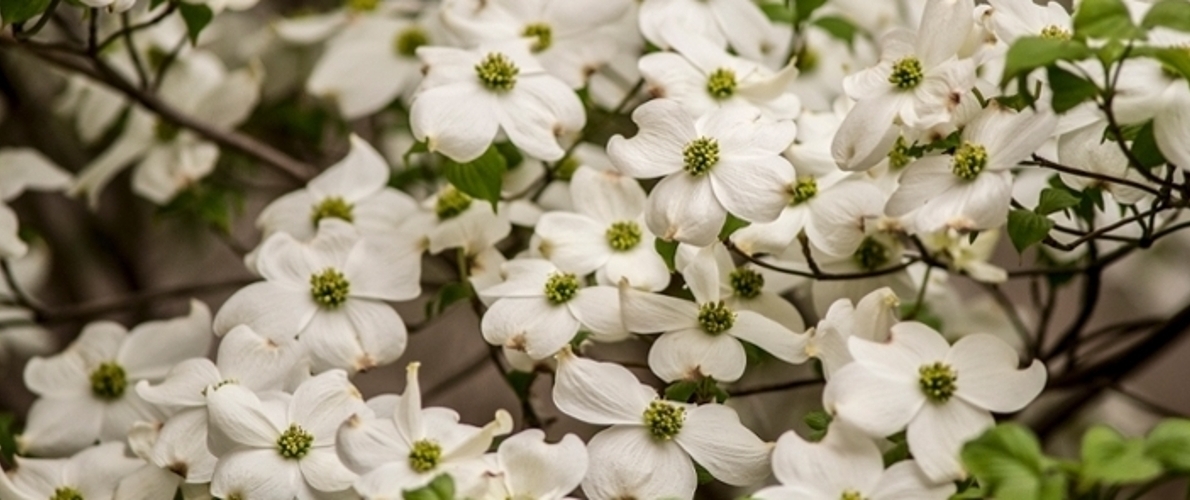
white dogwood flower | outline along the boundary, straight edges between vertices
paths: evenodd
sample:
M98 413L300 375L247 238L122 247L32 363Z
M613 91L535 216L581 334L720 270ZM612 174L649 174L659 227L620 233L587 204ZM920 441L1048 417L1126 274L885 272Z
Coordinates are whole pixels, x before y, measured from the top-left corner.
M0 472L0 496L6 500L53 500L64 499L111 500L120 481L143 463L138 459L125 457L123 443L109 442L101 445L86 448L69 458L57 459L42 459L15 456L16 470L11 473Z
M503 440L494 456L495 468L486 472L489 478L489 490L479 499L484 500L505 500L510 498L532 500L561 500L578 487L587 471L588 463L587 450L582 440L573 434L567 434L559 443L551 444L545 443L545 433L538 429L528 429Z
M751 60L762 60L771 48L770 42L774 28L762 10L754 3L748 0L647 0L641 3L639 18L640 30L648 41L660 47L669 47L675 35L706 38L722 47L730 46L738 54Z
M822 363L824 377L828 379L841 368L853 360L848 348L849 339L853 336L879 342L887 340L891 328L897 321L899 299L891 289L884 287L871 292L854 304L849 299L843 298L832 303L824 316L815 327L808 331L806 350L810 356L819 359Z

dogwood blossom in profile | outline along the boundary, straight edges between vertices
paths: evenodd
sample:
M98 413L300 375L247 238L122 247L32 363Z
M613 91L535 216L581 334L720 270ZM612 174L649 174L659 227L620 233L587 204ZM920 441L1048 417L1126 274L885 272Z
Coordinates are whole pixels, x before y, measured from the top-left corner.
M719 404L693 406L659 399L652 388L641 383L624 366L581 358L566 350L558 355L558 366L553 394L554 402L563 413L588 423L611 426L592 437L587 446L590 459L590 468L582 484L583 493L593 500L609 500L627 498L692 498L698 482L693 463L699 464L717 479L732 485L751 485L767 476L771 444L764 442L741 424L735 410Z
M821 500L857 499L884 500L914 499L921 500L945 500L957 490L953 483L936 484L928 478L914 460L902 460L885 469L881 451L871 439L841 423L836 422L831 424L824 438L818 442L808 442L792 431L785 432L778 440L773 452L772 465L774 474L782 485L763 489L752 495L759 500L786 500L790 499Z
M762 60L771 47L771 38L774 32L773 26L758 5L748 0L648 0L641 3L639 17L640 31L650 43L665 48L671 46L673 36L703 37L722 47L730 46L735 52L748 59Z
M121 480L141 465L141 460L124 456L124 444L116 442L111 442L84 449L71 457L59 459L46 459L15 457L16 470L9 473L0 470L0 496L7 500L83 499L110 500Z
M580 130L585 123L585 111L577 95L564 83L548 73L533 56L527 42L516 41L493 44L484 44L472 50L432 46L420 47L417 52L425 65L425 78L410 110L410 122L414 136L427 144L429 151L439 152L456 161L467 162L479 157L500 134L529 156L548 161L560 160L564 154L558 137Z
M521 498L537 500L561 500L578 487L586 473L588 465L587 451L582 440L574 434L567 434L560 442L553 444L545 443L545 433L538 429L528 429L503 440L495 454L488 457L496 466L487 471L489 490L480 496L480 500L505 500L511 498Z
M840 299L832 303L824 316L815 327L808 331L806 350L809 356L819 359L822 363L824 377L829 380L834 373L853 360L848 348L849 338L853 336L879 342L887 340L891 328L897 321L899 299L891 289L884 287L869 293L856 303L846 298Z
M625 279L634 287L657 292L666 287L670 280L670 272L654 248L655 237L644 223L646 194L637 182L614 171L600 171L584 166L574 172L569 187L574 212L549 212L542 215L534 230L541 240L537 243L538 251L562 270L582 276L595 272L597 281L606 285L615 285Z
M284 393L255 394L251 389L233 382L209 387L206 396L211 428L209 446L218 459L212 475L210 493L217 498L262 498L269 499L318 498L337 493L342 495L350 489L356 475L342 464L336 454L335 441L336 430L343 421L366 408L358 390L348 381L346 371L331 370L306 380L291 395Z
M907 428L908 447L920 467L932 481L949 481L966 477L958 456L962 445L995 424L990 412L1016 412L1030 403L1044 388L1047 376L1044 364L1036 360L1025 370L1018 370L1018 353L1002 340L989 334L974 334L963 337L952 346L936 331L919 322L904 322L893 326L888 341L876 342L853 336L848 341L849 352L855 361L838 370L827 385L823 397L825 407L839 419L874 437L885 437Z
M222 335L239 325L247 325L263 336L280 341L298 339L309 354L316 372L339 367L355 372L395 361L404 351L408 335L403 320L385 301L411 300L420 294L420 253L406 245L363 239L355 228L336 217L321 220L318 234L305 244L286 233L276 233L259 248L256 266L264 281L248 285L228 299L215 317L215 333Z
M992 103L964 128L961 134L961 143L952 154L929 156L911 163L901 175L899 186L888 201L885 210L888 215L901 218L906 229L912 233L926 233L949 228L964 231L976 231L998 227L1005 224L1011 200L1013 175L1010 170L1049 139L1056 124L1056 118L1048 111L1015 111Z
M17 440L19 451L42 456L60 456L70 454L98 441L123 440L134 423L140 420L159 422L164 418L162 411L140 398L133 388L142 380L155 382L164 378L173 366L187 359L205 355L212 341L210 312L202 302L191 301L189 316L168 320L145 322L129 331L119 324L106 321L94 322L85 327L79 337L62 352L52 357L31 359L24 370L25 385L40 397L30 410L28 424Z
M608 153L618 170L636 178L664 177L649 194L646 220L650 231L664 239L705 246L715 240L729 213L749 222L768 222L776 219L789 199L785 188L793 177L793 168L780 154L792 143L796 133L796 125L791 121L773 121L765 119L755 108L736 106L715 110L695 120L689 117L677 102L667 99L656 99L638 107L632 115L640 130L631 140L618 135L609 140Z
M1121 98L1114 106L1118 121L1129 124L1143 123L1149 119L1153 120L1153 136L1160 151L1170 163L1184 170L1190 170L1190 147L1182 138L1183 131L1190 126L1190 86L1181 75L1168 71L1167 67L1155 60L1142 59L1123 62L1117 91ZM1190 34L1165 30L1154 32L1150 44L1159 47L1182 49L1190 44Z
M1134 168L1129 168L1129 160L1120 149L1119 145L1111 141L1104 141L1102 132L1106 125L1104 121L1096 119L1093 123L1064 134L1058 139L1058 162L1073 168L1117 178L1121 178L1144 185L1150 184L1148 180ZM1104 181L1066 173L1059 173L1062 183L1077 189L1097 187L1108 193L1118 202L1125 205L1134 204L1151 197L1151 193L1123 184Z
M71 176L36 150L20 148L0 151L0 259L5 259L24 256L29 247L21 240L18 234L19 223L16 215L6 203L14 199L27 190L46 191L65 190L72 182Z
M339 427L336 440L339 455L347 467L361 475L354 484L355 491L369 499L400 498L403 491L417 489L427 484L440 474L450 474L455 483L458 495L465 498L484 489L483 477L486 466L483 457L495 437L507 434L512 428L511 416L503 410L497 411L494 420L482 428L460 423L458 414L453 410L439 407L423 408L418 376L419 364L415 362L408 365L406 390L392 408L392 413L372 416L369 411L357 412Z

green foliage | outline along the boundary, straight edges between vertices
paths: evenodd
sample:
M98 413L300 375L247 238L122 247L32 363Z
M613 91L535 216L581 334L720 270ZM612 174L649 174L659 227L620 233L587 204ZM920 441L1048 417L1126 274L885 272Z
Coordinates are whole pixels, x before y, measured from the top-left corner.
M1052 461L1043 456L1037 439L1028 429L1016 424L1009 423L996 426L974 440L965 444L961 452L961 458L965 467L978 481L982 490L995 498L1022 500L1064 500L1067 487L1066 477L1056 472Z
M1113 429L1103 426L1096 426L1087 431L1082 440L1081 459L1083 463L1080 475L1080 490L1087 491L1096 483L1112 485L1143 482L1158 477L1162 472L1162 465L1160 461L1146 455L1146 442L1142 439L1126 439Z
M214 13L208 6L189 3L178 1L178 11L186 24L188 36L192 44L197 44L199 35L207 27L214 17Z
M1081 199L1068 189L1050 187L1044 189L1040 194L1040 200L1034 212L1040 215L1047 215L1055 212L1062 211L1076 206L1080 204Z
M157 216L176 218L182 222L200 227L208 227L213 228L225 234L230 234L232 222L235 216L243 210L243 192L219 181L217 177L209 177L180 192L168 203L157 210Z
M696 403L708 403L713 402L722 403L728 399L729 394L720 387L713 377L704 377L698 380L684 380L672 383L664 391L666 399L674 401Z
M679 243L675 240L667 240L660 238L655 238L655 249L665 262L668 268L671 272L675 270L675 256Z
M1190 420L1180 419L1172 419L1161 422L1148 434L1145 454L1161 462L1166 468L1183 473L1190 473Z
M824 411L812 411L803 417L804 422L811 430L809 438L812 441L819 441L824 438L833 419L832 416Z
M3 19L4 24L22 23L40 15L48 8L51 0L0 0L0 15Z
M445 285L439 290L435 297L426 303L425 308L425 313L428 319L439 315L449 307L457 302L468 299L472 296L472 288L469 284L453 282Z
M1007 231L1011 241L1018 252L1022 252L1029 247L1044 240L1053 226L1053 222L1047 217L1028 210L1014 209L1008 214Z
M1167 161L1157 144L1154 135L1153 122L1150 120L1144 124L1139 128L1131 145L1131 149L1135 158L1139 161L1142 167L1151 168L1165 164Z
M0 413L0 455L5 463L12 464L14 456L17 450L16 439L17 432L14 415L10 413Z
M507 170L507 160L496 147L492 146L479 157L467 163L459 163L449 159L445 161L443 173L447 180L459 190L475 198L490 201L494 210L500 200L503 177Z
M734 232L751 224L749 222L739 218L732 214L728 214L724 224L719 234L719 239L722 240L729 238Z
M851 45L860 32L859 28L851 22L841 17L835 16L824 16L815 20L813 24L821 28L836 38L845 41Z
M798 22L805 22L810 19L815 11L826 3L826 0L793 0L794 6L794 11Z
M1180 31L1190 31L1190 2L1183 0L1163 0L1154 4L1146 14L1141 24L1142 28L1165 27Z
M455 500L455 487L454 482L450 475L446 474L441 474L433 479L429 484L422 488L415 490L405 490L402 495L404 500Z
M1074 37L1081 40L1086 38L1109 39L1133 39L1144 38L1144 32L1133 23L1128 9L1123 0L1084 0L1073 14Z
M1007 52L1004 71L1001 81L1002 87L1015 80L1020 82L1022 91L1026 90L1025 77L1036 69L1049 66L1058 61L1077 61L1091 57L1093 53L1085 44L1076 40L1051 39L1038 37L1023 37L1014 42Z
M1055 112L1063 113L1096 96L1099 91L1098 87L1093 83L1056 66L1049 66L1047 70L1048 78L1052 91L1052 106Z
M910 455L905 432L901 432L887 438L893 445L885 451L882 457L884 465L886 468L898 462L909 459Z

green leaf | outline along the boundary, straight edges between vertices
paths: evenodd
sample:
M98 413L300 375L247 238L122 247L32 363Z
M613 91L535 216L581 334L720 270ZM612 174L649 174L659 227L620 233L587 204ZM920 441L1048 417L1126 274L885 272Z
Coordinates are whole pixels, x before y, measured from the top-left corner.
M1170 48L1150 48L1146 47L1136 51L1138 54L1152 57L1158 60L1167 68L1173 72L1180 75L1184 78L1190 79L1190 53L1180 47Z
M455 487L454 482L450 475L446 474L441 474L433 479L429 484L422 488L415 490L405 490L403 493L404 500L455 500Z
M683 380L670 384L665 390L665 399L682 402L689 402L698 389L699 385L698 381Z
M983 491L991 498L1022 500L1059 500L1065 498L1066 483L1064 476L1048 474L1046 465L1047 461L1043 455L1036 437L1026 428L1017 424L1008 423L998 425L963 446L961 456L964 466L978 481Z
M1029 247L1043 241L1053 226L1053 222L1046 217L1027 210L1014 209L1008 215L1007 231L1014 246L1018 252L1022 252Z
M470 284L464 283L453 282L445 285L439 290L435 297L426 303L425 312L427 318L438 316L450 306L456 302L470 298L472 295L472 288Z
M155 9L159 6L165 3L166 3L167 0L151 0L149 4L149 10L151 11Z
M825 437L833 417L824 411L812 411L803 417L804 422L811 430L809 438L812 441L819 441Z
M1190 2L1183 0L1163 0L1153 4L1142 21L1141 26L1145 28L1151 28L1159 26L1165 27L1180 31L1190 31Z
M719 234L719 239L722 240L726 239L731 236L734 232L750 225L750 222L744 220L739 218L734 215L729 213Z
M1040 215L1046 215L1077 206L1080 202L1080 198L1076 196L1070 191L1065 189L1049 188L1044 188L1040 195L1040 200L1034 212Z
M1014 42L1007 52L1004 71L1001 81L1002 88L1013 80L1027 75L1035 69L1048 66L1060 60L1075 61L1090 57L1093 53L1088 47L1079 41L1073 40L1050 39L1038 37L1023 37ZM1019 89L1023 91L1028 89Z
M503 177L507 170L506 160L493 145L479 157L469 163L460 163L447 159L445 163L443 172L446 178L459 190L477 199L487 200L491 203L494 210L500 199Z
M1158 424L1149 434L1146 439L1146 455L1155 458L1169 468L1181 472L1190 472L1190 420L1182 419L1169 419Z
M851 22L841 17L835 16L824 16L814 21L813 24L821 28L836 38L845 41L849 44L852 44L859 33L859 28Z
M826 3L826 0L794 0L796 17L798 22L805 22L810 19L815 10L816 10Z
M510 142L502 142L494 144L494 146L502 157L504 157L506 163L507 169L511 170L521 165L524 160L524 156L515 145Z
M791 10L783 4L775 3L762 3L760 7L770 21L787 24L793 24L796 20L796 16L795 12Z
M17 431L15 427L15 418L13 414L9 413L0 413L0 455L2 455L5 462L11 464L17 449L16 438Z
M895 444L881 455L886 468L898 462L907 460L910 456L907 442L902 441Z
M1128 9L1123 0L1083 0L1075 12L1073 18L1074 36L1079 39L1091 38L1108 39L1131 39L1144 37L1144 32L1133 23Z
M48 7L50 0L0 0L0 15L3 19L4 24L22 23L31 19L43 13Z
M516 370L512 370L505 376L517 397L523 400L529 397L531 392L531 388L536 378L536 372L527 372Z
M197 44L199 35L206 26L210 23L214 16L213 12L207 5L198 5L180 1L177 3L179 12L185 22L189 38L192 44Z
M1136 159L1140 162L1142 167L1150 168L1165 164L1167 161L1157 144L1155 140L1153 125L1153 121L1148 121L1138 131L1131 145L1131 148Z
M659 255L663 258L671 272L675 270L675 265L674 260L679 243L675 240L665 240L661 238L655 238L655 249Z
M1052 106L1055 112L1063 113L1096 96L1099 90L1095 84L1056 66L1048 66L1047 71L1048 77L1052 91Z
M428 144L423 141L417 141L402 155L402 161L405 167L409 168L411 164L410 160L413 155L427 153L428 151Z
M1161 462L1146 455L1146 443L1139 439L1126 439L1113 429L1105 426L1096 426L1087 431L1082 440L1081 456L1083 463L1081 474L1085 485L1096 482L1112 485L1144 482L1159 476L1162 472Z

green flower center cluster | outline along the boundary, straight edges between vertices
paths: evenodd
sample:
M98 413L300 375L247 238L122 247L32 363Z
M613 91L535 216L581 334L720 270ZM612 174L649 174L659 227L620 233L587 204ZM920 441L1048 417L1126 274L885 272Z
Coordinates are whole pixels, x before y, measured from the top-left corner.
M422 439L414 443L408 456L410 468L419 473L425 473L435 469L439 464L442 457L443 451L440 445L436 441Z
M790 205L794 206L807 202L818 194L818 186L815 178L811 177L804 177L798 179L795 184L790 186L790 190L791 198Z
M957 374L952 367L940 362L936 362L931 364L923 365L919 368L919 381L921 389L928 399L937 403L946 403L956 391Z
M685 418L685 409L680 406L660 401L653 401L643 414L644 423L652 436L659 440L670 440L681 431Z
M573 273L553 273L548 279L544 287L546 299L555 305L565 303L573 299L579 288L578 278Z
M1055 25L1048 25L1042 29L1040 36L1045 39L1066 40L1070 40L1072 37L1072 33L1068 30L1062 27Z
M314 300L326 309L334 309L342 305L347 299L350 292L350 283L341 272L333 268L328 268L320 273L311 276L311 293Z
M713 335L721 333L733 327L736 317L736 313L729 308L723 301L717 302L710 302L700 305L698 316L698 321L705 332Z
M981 145L968 142L964 142L954 153L952 164L953 174L962 179L970 181L975 179L986 167L988 160L987 152L985 147Z
M915 158L910 149L910 145L903 136L899 136L888 156L890 167L894 170L898 170L902 169L912 162Z
M759 296L763 289L765 282L764 276L754 270L749 268L741 267L733 271L730 276L730 283L736 296L747 299L751 299Z
M119 364L112 362L107 362L99 365L90 375L90 379L92 391L95 396L101 399L108 400L115 400L121 398L127 387L128 383L125 370Z
M886 265L890 260L890 251L885 245L874 238L869 236L864 238L856 251L852 257L855 263L861 268L867 271L874 271Z
M854 490L844 490L840 497L840 500L867 500L862 495L862 494Z
M704 137L699 137L687 143L683 151L684 163L684 169L691 175L696 176L700 176L708 172L719 160L719 144L715 139Z
M608 243L614 250L623 252L633 249L641 242L642 236L642 232L640 227L635 221L620 221L612 224L606 231L605 236Z
M552 44L552 29L549 24L541 23L530 24L525 27L522 35L526 37L535 37L536 41L532 44L531 49L535 53L543 51L549 48Z
M59 487L54 491L53 496L48 500L84 500L84 498L78 490L68 487Z
M924 78L924 71L920 60L914 56L907 56L893 63L893 67L888 82L901 89L911 89L916 87L921 83Z
M414 57L418 48L429 44L429 38L427 33L421 28L417 26L412 26L401 31L397 35L394 41L394 49L398 55L409 57Z
M447 220L455 217L466 211L470 206L473 198L451 186L447 188L439 194L435 206L435 213L440 220Z
M480 82L487 88L494 91L509 91L515 87L519 69L509 57L502 53L494 52L488 54L474 67Z
M357 12L370 12L375 10L379 6L380 0L347 0L346 4L348 9Z
M706 86L708 93L713 97L717 99L724 99L729 98L734 95L737 84L736 76L733 70L726 68L718 68L708 75Z
M340 197L332 196L324 199L317 205L313 207L311 214L311 221L316 226L323 218L335 218L349 222L353 222L353 210L354 206Z
M288 428L277 440L277 449L279 454L284 458L297 460L302 458L308 454L312 446L315 437L294 422Z

